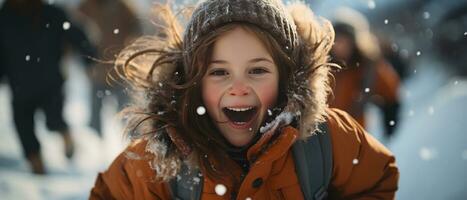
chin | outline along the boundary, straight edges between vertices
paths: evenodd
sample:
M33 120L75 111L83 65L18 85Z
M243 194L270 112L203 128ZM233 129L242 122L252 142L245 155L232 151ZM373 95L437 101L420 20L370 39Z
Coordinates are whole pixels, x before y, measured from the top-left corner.
M244 131L239 132L238 130L227 130L227 131L230 136L230 137L224 133L223 135L230 144L236 147L242 147L250 143L254 137L254 133L252 132L242 132Z

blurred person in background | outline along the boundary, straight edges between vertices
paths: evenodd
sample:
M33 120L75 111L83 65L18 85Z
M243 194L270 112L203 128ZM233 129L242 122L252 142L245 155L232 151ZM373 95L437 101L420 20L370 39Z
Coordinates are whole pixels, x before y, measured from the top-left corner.
M337 14L333 23L336 35L335 42L331 53L333 61L341 65L342 69L334 73L333 94L329 101L331 107L339 108L346 111L354 117L362 126L366 126L365 111L367 104L372 103L376 104L382 110L385 130L384 135L387 139L393 134L397 123L399 104L398 90L399 86L399 77L392 67L383 57L378 46L377 40L370 32L368 23L363 15L354 10L347 8L336 9Z
M102 126L101 113L103 106L104 97L108 95L113 95L116 99L120 110L128 100L128 95L124 93L126 90L121 85L113 84L107 77L113 66L113 62L104 62L114 60L119 51L134 38L142 34L141 28L137 17L129 5L125 1L117 0L84 0L78 8L80 13L84 16L87 28L92 38L96 42L98 54L98 59L103 61L95 64L91 69L89 74L92 84L91 96L92 108L90 126L102 137Z
M76 24L71 23L63 10L54 6L45 4L40 0L6 0L0 10L0 65L9 83L12 93L13 120L22 146L23 152L35 174L44 174L46 171L41 156L40 144L35 134L34 117L35 112L40 109L44 112L48 129L60 133L64 142L64 154L70 159L74 152L74 144L67 124L62 115L64 100L63 90L64 79L60 67L60 63L69 45L78 50L83 57L94 55L94 49L87 39L86 35L80 30ZM89 60L83 60L89 64Z

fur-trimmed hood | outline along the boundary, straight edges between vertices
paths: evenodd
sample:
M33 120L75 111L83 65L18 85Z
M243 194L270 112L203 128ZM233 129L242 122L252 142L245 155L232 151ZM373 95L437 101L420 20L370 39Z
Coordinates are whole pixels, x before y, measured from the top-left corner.
M316 17L304 3L295 3L288 6L284 12L292 21L291 27L295 28L298 36L296 43L295 56L290 56L296 65L291 71L287 90L287 103L283 110L269 124L265 124L259 131L263 133L269 131L274 127L284 127L294 121L299 131L299 138L304 139L316 133L319 124L325 121L327 102L327 98L331 90L329 86L330 69L333 64L328 63L329 59L328 55L334 40L334 33L331 23L324 19ZM177 67L187 63L184 58L187 54L186 44L179 37L173 37L170 31L156 36L141 38L122 52L117 59L117 66L121 65L129 69L119 72L117 67L117 74L125 77L134 86L141 86L144 91L135 96L136 108L136 112L156 114L165 112L154 109L159 101L169 104L178 99L172 99L172 88L166 86L168 82L172 81ZM155 124L149 123L146 130L140 126L147 116L131 118L136 125L130 132L130 137L141 138L154 141L148 143L147 152L151 152L155 157L151 163L158 165L169 165L174 162L179 164L170 172L163 172L167 175L176 174L180 165L180 153L187 155L190 150L181 138L172 130L162 127L156 127L166 133L152 132ZM167 147L172 145L168 143L175 144L179 153L167 154ZM166 51L175 52L163 58L158 53ZM167 138L161 139L158 135L168 135L171 142L167 142ZM154 60L161 61L158 68L154 68ZM173 30L181 30L182 28L174 26ZM175 19L162 19L168 21Z

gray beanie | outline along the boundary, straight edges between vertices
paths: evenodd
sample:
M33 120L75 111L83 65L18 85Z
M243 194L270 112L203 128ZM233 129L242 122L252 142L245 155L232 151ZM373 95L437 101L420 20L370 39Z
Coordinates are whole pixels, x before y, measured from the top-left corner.
M288 55L292 55L298 44L298 36L294 22L283 4L280 0L206 0L197 6L193 12L191 19L188 23L184 35L184 56L186 66L191 65L191 57L193 52L200 44L196 41L200 36L205 34L228 23L235 22L241 22L253 24L263 29L274 37L279 44L283 46L285 51Z

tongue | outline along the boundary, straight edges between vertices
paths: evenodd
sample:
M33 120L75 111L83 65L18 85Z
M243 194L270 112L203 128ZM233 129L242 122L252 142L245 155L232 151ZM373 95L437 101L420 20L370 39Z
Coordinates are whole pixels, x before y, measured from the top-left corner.
M226 115L229 119L230 121L238 123L247 122L251 120L254 116L256 113L256 108L251 109L246 111L233 111L226 108L223 109L223 110Z

